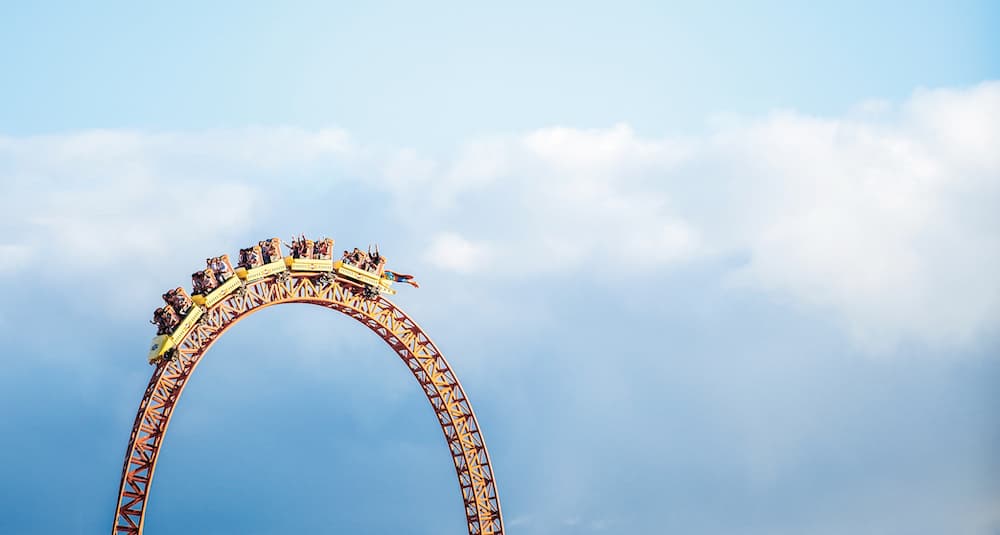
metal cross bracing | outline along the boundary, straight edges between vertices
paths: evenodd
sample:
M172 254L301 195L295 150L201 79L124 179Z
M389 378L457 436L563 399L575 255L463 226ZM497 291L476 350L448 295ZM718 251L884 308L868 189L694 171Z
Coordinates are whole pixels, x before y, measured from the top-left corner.
M453 460L463 499L469 534L503 535L503 525L500 506L489 456L476 417L461 385L442 354L421 328L400 309L384 298L365 299L361 285L325 274L284 272L245 285L239 290L207 310L199 322L178 345L175 357L157 364L139 407L130 437L121 478L113 535L142 534L152 478L163 439L177 403L189 378L206 352L224 332L248 315L269 306L285 303L310 303L341 312L362 323L381 337L399 356L419 383L436 414Z

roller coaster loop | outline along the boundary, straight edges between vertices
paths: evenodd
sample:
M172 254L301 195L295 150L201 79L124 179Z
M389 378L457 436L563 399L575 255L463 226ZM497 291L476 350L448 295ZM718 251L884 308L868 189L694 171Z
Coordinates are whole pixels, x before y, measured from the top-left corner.
M503 525L500 505L491 464L480 428L468 399L456 376L442 354L421 328L400 309L382 296L373 296L359 283L329 273L284 271L244 284L223 299L206 309L197 322L176 345L167 358L158 361L139 407L127 447L116 508L113 535L143 533L145 514L156 464L171 417L187 382L205 353L224 332L248 315L269 306L287 303L305 303L317 305L348 315L378 334L403 361L419 384L436 414L456 470L470 534L503 535Z

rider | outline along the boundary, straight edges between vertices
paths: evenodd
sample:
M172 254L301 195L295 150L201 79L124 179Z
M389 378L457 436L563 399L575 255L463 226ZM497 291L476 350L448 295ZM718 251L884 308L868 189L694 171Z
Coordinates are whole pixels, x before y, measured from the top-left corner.
M411 285L415 288L419 288L419 284L415 281L413 275L403 274L398 273L388 270L384 270L382 277L390 281L399 282Z

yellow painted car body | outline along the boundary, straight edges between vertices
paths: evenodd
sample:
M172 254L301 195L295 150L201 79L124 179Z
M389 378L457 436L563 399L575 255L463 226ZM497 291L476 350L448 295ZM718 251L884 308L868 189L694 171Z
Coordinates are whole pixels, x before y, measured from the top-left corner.
M391 288L392 281L387 280L380 277L375 274L346 263L342 261L338 261L333 264L334 270L337 274L351 280L372 286L378 287L381 292L390 295L395 295L396 291Z
M239 277L234 275L228 279L206 295L196 294L192 296L192 300L197 304L205 307L210 308L226 297L234 290L242 285L242 281Z
M171 336L175 343L179 343L194 327L204 313L204 309L198 306L192 306L188 313L175 329Z
M192 306L185 318L180 322L171 334L159 335L153 338L148 356L148 360L151 364L159 361L168 351L177 346L194 327L203 315L205 310L198 306Z
M159 335L153 338L148 356L148 362L151 364L158 362L166 352L173 348L175 344L173 338L168 333L163 335Z
M276 261L265 264L255 268L247 269L240 267L235 270L237 276L241 279L247 282L253 282L264 278L287 270L285 260L276 260Z
M332 272L334 262L331 260L285 257L285 263L291 271L326 272Z

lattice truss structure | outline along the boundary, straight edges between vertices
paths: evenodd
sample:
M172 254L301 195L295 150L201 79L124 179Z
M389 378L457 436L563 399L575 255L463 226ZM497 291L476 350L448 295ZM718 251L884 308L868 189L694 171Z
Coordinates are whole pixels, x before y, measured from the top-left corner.
M284 272L247 284L207 310L198 323L178 345L173 357L157 364L139 407L129 441L121 478L113 535L142 534L150 487L166 430L185 386L204 354L225 331L250 314L269 306L285 303L310 303L341 312L362 323L381 337L399 356L419 383L436 414L455 466L470 534L503 535L503 525L500 506L489 456L476 417L461 385L442 354L420 327L391 302L383 298L365 299L361 285L328 274Z

